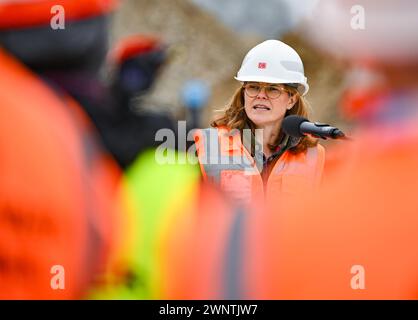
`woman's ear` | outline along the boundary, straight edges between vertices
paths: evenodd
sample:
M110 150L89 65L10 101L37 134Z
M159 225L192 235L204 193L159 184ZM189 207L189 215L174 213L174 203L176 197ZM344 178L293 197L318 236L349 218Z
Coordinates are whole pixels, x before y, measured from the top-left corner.
M292 109L293 107L296 103L298 98L296 94L292 94L289 98L287 109L288 110Z

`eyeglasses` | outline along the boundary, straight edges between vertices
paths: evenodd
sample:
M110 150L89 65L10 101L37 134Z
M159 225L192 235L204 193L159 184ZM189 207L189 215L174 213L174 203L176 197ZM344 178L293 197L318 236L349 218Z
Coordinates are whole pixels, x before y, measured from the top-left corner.
M284 92L288 92L288 91L281 87L272 85L261 85L257 83L248 83L243 86L247 95L252 98L256 97L260 92L262 88L265 88L266 95L271 99L275 99L279 98L283 91Z

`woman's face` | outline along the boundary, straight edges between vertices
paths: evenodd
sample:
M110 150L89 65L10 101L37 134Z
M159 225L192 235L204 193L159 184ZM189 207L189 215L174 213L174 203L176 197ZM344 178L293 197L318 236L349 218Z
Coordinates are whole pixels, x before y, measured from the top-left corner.
M265 83L249 82L244 85L244 103L245 111L249 119L258 127L263 127L267 125L272 125L276 124L282 120L287 110L291 109L295 102L295 95L291 97L281 84L269 84Z

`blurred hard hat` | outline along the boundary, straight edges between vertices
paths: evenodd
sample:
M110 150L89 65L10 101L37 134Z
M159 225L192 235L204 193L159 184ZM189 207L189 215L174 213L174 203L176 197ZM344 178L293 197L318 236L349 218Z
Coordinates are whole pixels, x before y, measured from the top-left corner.
M108 13L114 9L119 0L62 0L58 2L54 0L0 0L0 29L11 29L28 27L49 24L54 14L50 11L54 6L59 5L65 10L65 19L69 21L78 20L102 15Z
M295 50L283 42L276 40L268 40L259 44L250 50L245 57L235 79L242 82L254 81L255 82L278 83L294 85L298 90L301 95L305 95L308 91L309 87L307 83L307 79L304 74L304 67L301 58Z
M152 52L165 50L165 47L161 39L160 40L157 36L144 34L137 34L124 38L118 42L109 54L109 59L111 63L121 64L126 61L133 58L141 55L148 54Z
M108 62L114 68L117 75L115 84L122 94L133 97L150 89L160 72L162 67L166 62L168 58L168 49L166 44L159 37L149 34L138 34L121 39L110 52L108 56Z
M418 12L418 2L414 0L344 0L340 1L330 0L320 0L307 20L303 30L305 38L315 46L336 57L351 61L362 62L368 65L375 63L388 63L392 65L403 64L418 60Z

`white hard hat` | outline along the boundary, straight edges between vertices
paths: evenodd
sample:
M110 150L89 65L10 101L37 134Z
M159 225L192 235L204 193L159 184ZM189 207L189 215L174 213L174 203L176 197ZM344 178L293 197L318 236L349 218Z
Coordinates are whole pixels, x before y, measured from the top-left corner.
M256 82L292 84L296 87L301 95L305 95L308 91L309 87L307 83L307 79L304 75L304 67L301 59L295 50L283 42L276 40L268 40L259 44L250 50L245 57L235 79L242 82L247 82L251 81Z

